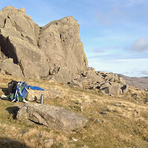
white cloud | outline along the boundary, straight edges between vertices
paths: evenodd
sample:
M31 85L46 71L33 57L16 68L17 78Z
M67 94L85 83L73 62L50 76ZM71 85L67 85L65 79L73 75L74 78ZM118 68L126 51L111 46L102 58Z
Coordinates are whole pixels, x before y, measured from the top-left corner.
M129 49L140 52L141 51L148 50L148 39L144 38L141 38L137 40L133 42L133 43L130 48L126 48Z

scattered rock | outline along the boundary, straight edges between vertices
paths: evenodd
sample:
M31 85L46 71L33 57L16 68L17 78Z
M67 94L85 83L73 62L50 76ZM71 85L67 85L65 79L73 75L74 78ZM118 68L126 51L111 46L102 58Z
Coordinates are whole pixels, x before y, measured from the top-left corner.
M122 92L119 85L115 85L117 86L111 86L107 87L102 90L104 93L110 94L114 94L118 95L122 94Z
M74 80L73 80L71 84L77 85L82 88L85 89L98 89L98 92L101 92L105 94L112 94L119 95L123 93L127 93L129 89L128 85L127 85L122 77L118 77L117 74L101 72L102 71L95 71L95 69L89 67L87 70L82 73L80 77Z
M97 119L96 118L95 123L98 123L100 121Z
M128 85L123 85L123 87L121 87L123 93L128 93L129 87Z

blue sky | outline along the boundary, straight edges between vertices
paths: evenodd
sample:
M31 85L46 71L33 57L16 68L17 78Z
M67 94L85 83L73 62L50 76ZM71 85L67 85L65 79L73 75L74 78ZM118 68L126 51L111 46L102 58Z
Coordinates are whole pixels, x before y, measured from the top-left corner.
M77 20L80 25L80 35L89 64L90 67L94 67L98 71L110 72L122 74L133 77L143 77L148 76L148 12L148 0L84 0L20 0L6 0L0 2L0 10L4 7L11 5L18 9L24 7L27 15L31 16L34 22L36 22L39 26L43 26L52 21L60 19L67 16L73 16Z

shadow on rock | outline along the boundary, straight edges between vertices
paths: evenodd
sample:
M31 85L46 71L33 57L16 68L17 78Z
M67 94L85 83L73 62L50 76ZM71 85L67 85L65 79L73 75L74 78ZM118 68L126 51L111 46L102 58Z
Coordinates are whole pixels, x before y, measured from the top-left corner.
M28 146L22 141L15 140L7 138L0 138L0 148L32 148Z
M17 111L18 113L19 107L17 106L12 106L14 107L9 107L5 109L10 113L8 114L12 114L13 115L13 119L16 119Z

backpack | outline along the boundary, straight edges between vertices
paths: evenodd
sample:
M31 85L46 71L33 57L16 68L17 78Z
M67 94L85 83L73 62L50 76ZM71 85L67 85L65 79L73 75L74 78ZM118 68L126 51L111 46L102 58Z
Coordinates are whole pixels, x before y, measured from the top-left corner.
M9 95L7 97L10 101L14 102L18 102L16 101L21 102L28 102L25 100L26 94L27 96L27 91L28 87L26 82L19 81L19 82L13 80L9 83L8 84L8 91Z
M14 80L13 80L9 83L8 84L8 94L12 93L16 93L15 92L17 85L18 82Z
M6 96L8 100L12 101L13 102L18 102L16 101L20 102L24 102L27 103L27 101L25 100L27 97L28 91L29 89L36 90L44 91L45 90L39 87L35 86L28 85L28 87L26 82L18 81L20 82L13 80L9 83L8 84L8 94L10 95Z

